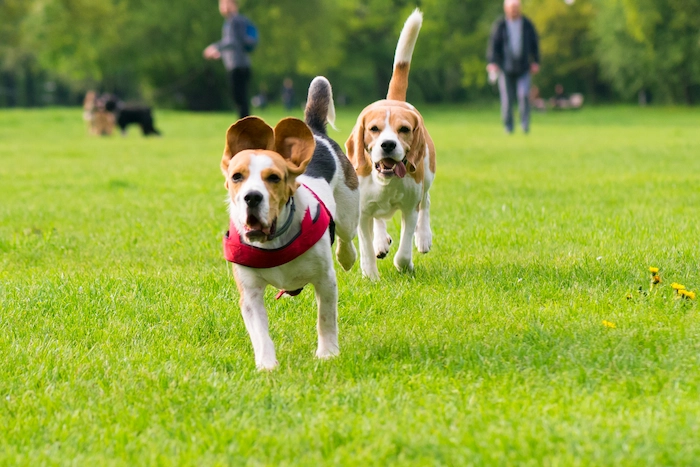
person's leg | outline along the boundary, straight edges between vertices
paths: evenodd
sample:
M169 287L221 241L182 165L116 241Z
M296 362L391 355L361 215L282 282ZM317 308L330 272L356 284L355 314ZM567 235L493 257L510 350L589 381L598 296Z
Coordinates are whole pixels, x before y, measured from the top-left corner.
M501 112L502 118L505 128L508 133L512 133L514 128L513 121L513 105L516 99L516 80L508 74L502 72L499 76L498 82L499 86L501 105Z
M529 133L530 121L530 108L529 95L531 83L531 77L529 73L526 73L517 79L517 95L522 129L525 133Z
M236 68L231 72L234 102L239 110L239 117L242 118L249 116L248 87L251 74L251 70L248 68Z

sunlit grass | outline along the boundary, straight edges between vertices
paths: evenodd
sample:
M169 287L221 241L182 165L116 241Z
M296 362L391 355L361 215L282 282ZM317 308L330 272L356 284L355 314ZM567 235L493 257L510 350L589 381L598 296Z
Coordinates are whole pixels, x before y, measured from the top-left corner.
M415 275L398 274L388 258L379 264L382 281L374 285L361 278L357 264L350 273L339 272L341 357L324 363L314 359L316 309L311 288L295 299L275 301L270 289L267 302L280 368L272 374L255 372L252 349L238 309L236 287L221 252L221 236L227 224L219 161L231 115L155 112L163 138L143 139L134 127L126 138L86 137L79 110L1 111L0 121L0 464L271 464L314 464L689 465L700 459L700 339L697 301L677 299L670 283L677 282L696 292L700 287L700 140L697 111L678 109L591 108L578 112L535 115L532 134L505 136L495 111L437 107L421 109L438 149L438 176L432 191L434 251L415 258ZM337 141L343 145L359 109L339 110ZM659 267L662 282L650 291L649 266ZM272 124L285 115L274 108L262 114ZM389 229L396 239L400 222L395 217Z

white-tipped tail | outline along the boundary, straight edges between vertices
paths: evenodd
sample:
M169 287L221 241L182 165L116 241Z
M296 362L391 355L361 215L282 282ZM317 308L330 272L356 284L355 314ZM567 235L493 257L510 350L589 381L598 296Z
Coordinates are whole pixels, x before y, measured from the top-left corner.
M400 63L406 63L410 64L417 39L422 25L423 14L417 7L406 21L400 35L395 55L394 66L395 67Z
M318 76L310 83L305 113L305 121L311 128L325 134L325 126L327 121L336 130L335 123L336 114L333 99L332 88L329 81L324 76Z
M327 121L333 129L337 131L338 130L336 126L335 125L336 116L336 112L334 104L334 100L332 92L332 88L331 87L330 101L328 105Z

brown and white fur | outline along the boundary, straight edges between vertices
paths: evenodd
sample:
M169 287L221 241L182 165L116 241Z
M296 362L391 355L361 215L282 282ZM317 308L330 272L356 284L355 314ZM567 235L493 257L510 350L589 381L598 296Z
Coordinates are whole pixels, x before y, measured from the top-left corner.
M406 103L406 95L411 58L422 22L422 14L417 8L405 23L398 42L387 99L375 102L363 110L346 144L347 153L359 177L361 194L360 205L359 240L362 274L374 281L379 279L376 259L385 257L388 253L392 240L387 232L385 219L390 219L398 209L402 214L402 224L399 246L393 264L401 271L413 271L412 244L415 235L415 243L419 252L427 253L433 245L429 211L430 201L429 189L434 179L436 168L435 147L419 112L410 104Z
M245 242L262 249L276 249L288 244L299 232L302 219L308 206L313 214L319 210L319 202L303 184L312 189L328 208L335 222L337 238L336 256L343 269L350 270L356 259L356 251L352 242L357 229L359 202L358 180L352 167L340 148L326 133L326 121L333 123L335 115L330 84L324 77L318 77L311 83L305 114L306 123L294 118L282 119L274 129L257 117L246 117L228 128L221 168L226 180L230 218ZM326 234L311 249L292 261L277 267L258 269L234 264L233 269L240 296L240 308L253 345L256 365L259 369L271 370L278 364L273 343L269 335L267 314L263 298L267 285L286 290L298 290L310 283L314 286L318 307L318 337L317 358L327 358L339 354L337 322L338 291L332 256L330 235ZM293 197L296 206L291 227L279 237L269 240L278 225L282 225L290 215L289 197Z

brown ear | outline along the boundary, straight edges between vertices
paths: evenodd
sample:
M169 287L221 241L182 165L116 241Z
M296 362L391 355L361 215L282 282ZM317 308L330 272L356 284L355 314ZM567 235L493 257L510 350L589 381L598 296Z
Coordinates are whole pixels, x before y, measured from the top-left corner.
M346 153L348 158L352 164L357 174L361 176L368 176L371 172L371 161L368 161L368 156L366 155L364 137L365 130L364 123L364 111L359 117L353 131L345 144L346 148Z
M311 160L316 146L315 140L313 134L307 125L301 120L294 118L285 118L278 123L274 130L274 137L275 151L281 155L286 161L290 175L299 175L303 173Z
M241 151L249 149L253 149L274 150L274 136L272 128L259 118L250 116L239 120L235 123L231 125L227 131L225 149L222 157L221 166L222 171L226 178L228 174L228 166L232 158Z
M423 123L422 117L416 113L417 123L413 131L413 137L410 148L406 156L408 163L407 169L409 173L416 173L417 170L422 172L423 160L426 154L426 144L425 129Z

